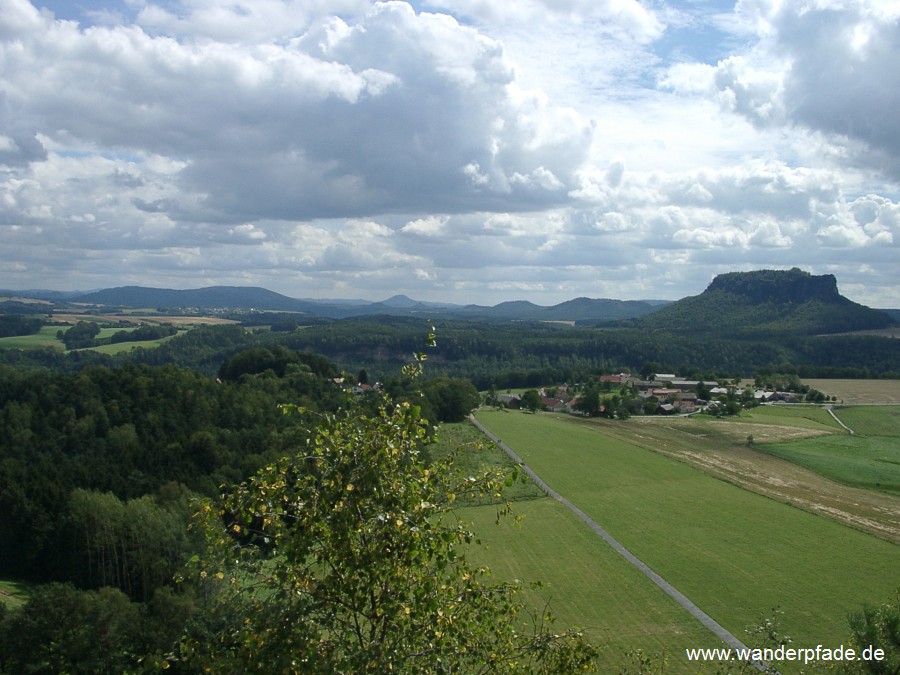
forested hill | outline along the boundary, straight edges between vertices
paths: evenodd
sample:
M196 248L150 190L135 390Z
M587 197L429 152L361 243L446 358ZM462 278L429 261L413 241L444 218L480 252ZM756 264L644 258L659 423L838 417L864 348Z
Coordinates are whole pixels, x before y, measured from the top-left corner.
M310 303L285 296L263 288L247 287L218 286L195 289L180 290L129 286L101 290L71 299L72 302L103 305L115 305L127 307L172 308L260 308L287 311L307 311L312 307Z
M782 334L816 335L885 328L896 325L895 320L883 311L872 309L849 300L839 293L834 275L814 275L796 268L789 270L766 270L718 275L702 294L682 299L646 317L629 320L628 325L643 329L725 336L759 337Z
M319 300L296 299L258 287L215 286L195 289L179 290L132 286L105 289L71 298L65 302L107 306L136 308L228 310L268 310L306 313L310 316L334 319L377 315L400 316L426 316L430 318L491 320L498 321L562 321L600 324L626 318L642 316L656 310L658 303L581 297L552 306L541 306L525 301L504 302L495 306L463 305L416 301L400 294L381 302Z

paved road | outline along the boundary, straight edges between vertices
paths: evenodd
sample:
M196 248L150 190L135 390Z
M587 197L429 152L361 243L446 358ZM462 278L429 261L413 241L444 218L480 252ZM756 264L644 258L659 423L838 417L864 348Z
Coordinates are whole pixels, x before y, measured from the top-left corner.
M629 562L639 570L732 649L747 649L746 645L707 614L682 593L659 575L627 549L602 527L580 509L554 490L529 467L522 460L514 451L479 422L475 417L471 416L471 422L503 450L535 483L551 497L567 507ZM767 664L758 662L753 664L763 672Z

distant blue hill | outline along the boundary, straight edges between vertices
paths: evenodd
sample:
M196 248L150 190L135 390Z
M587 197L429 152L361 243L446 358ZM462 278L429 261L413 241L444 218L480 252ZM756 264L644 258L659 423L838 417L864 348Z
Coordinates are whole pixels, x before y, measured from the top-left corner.
M461 305L418 301L403 295L396 295L381 302L353 304L347 301L296 299L258 287L217 286L186 290L165 289L136 286L125 286L88 293L66 299L73 303L129 308L221 310L256 310L300 312L313 316L327 318L345 318L370 315L419 316L430 318L440 318L536 321L571 321L585 323L603 323L625 318L644 316L658 309L659 301L650 302L579 298L548 307L536 305L526 301L503 302L495 306Z
M297 299L259 287L219 286L182 290L127 286L74 295L55 291L0 291L5 295L50 300L58 308L70 302L107 307L234 312L265 311L300 313L312 318L334 319L374 316L491 321L542 321L575 322L581 325L617 325L643 329L702 333L706 334L755 335L782 333L816 334L887 327L900 322L900 310L874 310L850 301L839 294L835 279L832 275L817 276L796 269L785 271L762 270L754 272L719 275L702 294L673 302L655 300L629 301L580 297L551 306L542 306L526 301L503 302L493 306L467 305L419 301L404 295L396 295L382 301Z
M210 309L250 309L292 311L308 311L315 303L298 300L258 287L215 286L197 289L183 290L152 288L137 286L127 286L102 290L68 299L73 303L140 308L181 309L187 308Z

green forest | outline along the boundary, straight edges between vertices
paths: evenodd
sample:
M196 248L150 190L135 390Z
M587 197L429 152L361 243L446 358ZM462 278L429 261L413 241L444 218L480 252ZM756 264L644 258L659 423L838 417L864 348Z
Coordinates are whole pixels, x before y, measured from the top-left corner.
M471 382L439 375L421 380L408 371L385 381L380 391L349 388L369 379L364 370L351 377L327 357L276 345L241 348L220 362L214 374L181 366L94 362L72 351L62 367L0 367L0 577L36 583L26 603L12 609L0 602L0 672L137 672L165 667L179 671L247 672L253 664L222 661L224 652L200 654L199 647L223 639L230 629L220 624L222 605L236 600L208 587L206 572L185 579L186 565L214 554L208 538L226 532L225 549L242 548L268 560L281 559L270 550L279 537L298 533L291 527L277 535L274 523L291 524L293 515L284 481L314 481L309 487L321 500L329 483L365 469L368 477L354 478L340 504L355 498L369 509L380 509L370 490L378 488L372 471L394 482L387 498L396 517L430 518L440 511L420 507L446 497L449 475L431 461L429 449L436 422L462 420L481 400ZM502 619L501 606L510 619L520 611L511 588L487 584L456 555L454 541L470 541L473 535L455 526L432 541L415 536L401 545L411 547L409 570L440 564L428 578L456 583L465 574L467 621L441 631L458 630L457 644L471 631ZM200 503L221 504L221 497L254 485L269 471L322 437L339 445L322 460L329 462L351 449L356 455L338 477L325 479L309 459L299 459L280 477L282 494L269 508L281 516L263 525L258 507L238 535L241 509L223 511L200 527L196 521ZM541 664L545 673L589 663L592 649L576 636L537 636L523 643L511 622L504 642L486 641L485 652L460 659L489 660L495 651L511 662ZM351 653L342 657L350 671L377 670L394 656ZM469 478L454 491L462 499L467 490L500 491L497 477ZM397 481L422 481L424 492L408 504L398 502ZM206 363L221 341L196 350L202 331L183 341L198 363ZM338 523L316 540L335 547L334 558L350 560L332 537L342 532ZM390 465L379 468L369 450L392 447L395 441L405 448L385 456ZM333 661L292 672L333 672ZM310 642L336 630L334 625L311 631ZM396 652L407 655L422 646L413 641ZM425 660L449 658L440 651ZM251 611L252 598L238 611Z
M752 377L758 372L791 372L807 378L900 378L900 341L864 334L806 335L786 330L775 335L735 337L718 335L701 336L652 328L603 328L536 322L441 321L434 321L441 339L430 358L428 374L467 378L479 389L541 386L547 383L580 381L591 375L628 370L638 372L648 361L659 364L660 369L689 376ZM396 376L419 344L428 321L398 317L371 317L330 321L288 330L269 331L267 327L211 326L196 328L155 348L135 348L124 354L104 355L87 349L65 353L57 349L0 350L0 363L19 369L49 368L56 371L76 371L90 364L113 366L129 363L157 366L172 365L191 369L208 376L215 376L224 360L241 350L279 345L292 350L320 354L353 374L365 367L377 381ZM282 328L284 319L276 314L268 320Z

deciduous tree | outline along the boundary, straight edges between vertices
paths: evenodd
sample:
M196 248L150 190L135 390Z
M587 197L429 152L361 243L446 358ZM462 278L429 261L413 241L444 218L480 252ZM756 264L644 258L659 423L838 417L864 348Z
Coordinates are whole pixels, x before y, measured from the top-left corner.
M529 389L522 394L521 401L521 406L533 413L542 408L542 403L540 395L535 389Z
M561 673L593 669L594 650L578 632L550 633L545 616L529 614L517 598L518 584L488 582L486 569L468 564L465 550L477 539L453 508L469 492L501 495L501 476L491 470L475 477L455 474L451 462L427 465L418 454L427 426L410 403L392 405L386 398L375 414L356 409L321 417L319 426L298 453L273 463L220 502L206 502L200 523L208 538L208 553L198 560L197 578L212 592L217 628L209 635L186 635L176 659L213 672L352 673L527 672Z
M845 672L864 675L896 674L900 672L900 588L886 603L876 607L865 607L862 611L850 614L849 618L852 644L857 654L863 654L867 648L870 652L874 648L880 649L882 658L863 658L848 663Z

